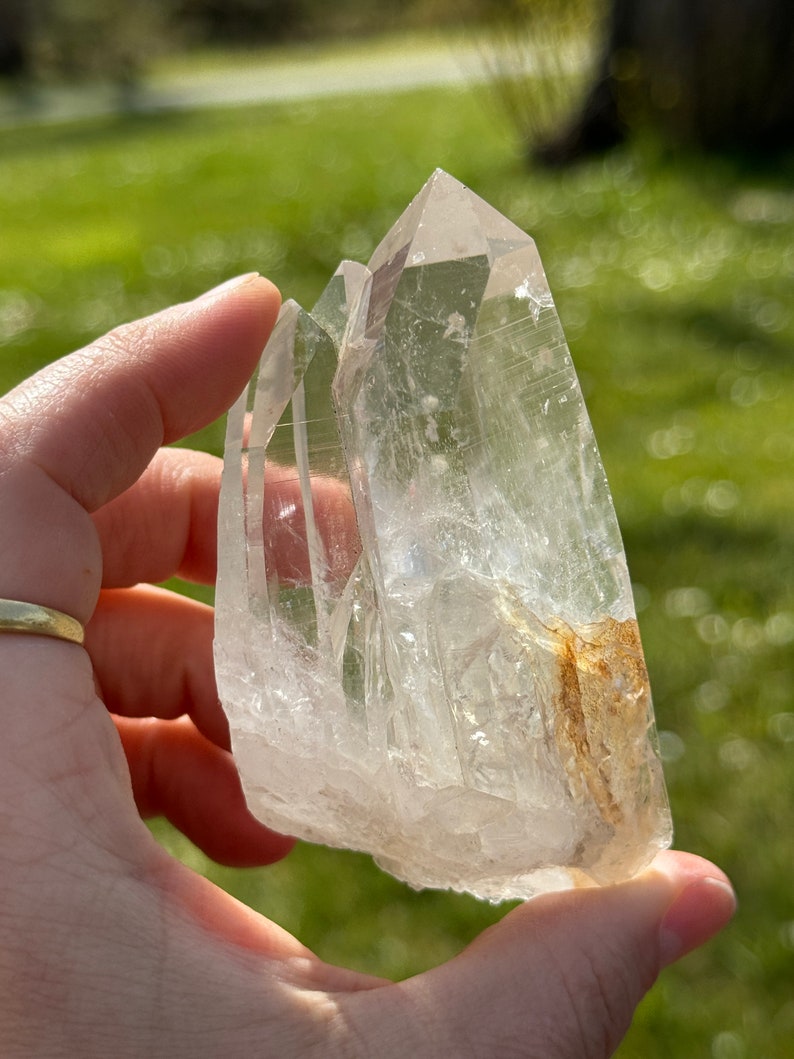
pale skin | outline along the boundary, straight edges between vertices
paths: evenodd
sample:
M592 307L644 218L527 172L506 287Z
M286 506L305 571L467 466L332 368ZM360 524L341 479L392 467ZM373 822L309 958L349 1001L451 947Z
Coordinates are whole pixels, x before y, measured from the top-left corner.
M666 852L641 876L621 885L544 896L515 909L452 961L399 985L324 964L293 937L172 859L154 841L140 816L164 812L213 858L232 864L265 864L286 854L292 844L252 820L242 799L213 679L211 609L150 585L174 574L208 584L214 580L219 461L211 456L162 448L223 414L251 374L278 311L278 293L265 279L251 275L204 297L118 330L25 382L0 404L0 597L34 602L66 612L87 625L86 647L26 634L0 634L3 737L0 741L0 1053L6 1057L215 1057L528 1057L585 1059L613 1054L637 1005L663 967L705 942L729 920L736 902L720 869L693 854Z

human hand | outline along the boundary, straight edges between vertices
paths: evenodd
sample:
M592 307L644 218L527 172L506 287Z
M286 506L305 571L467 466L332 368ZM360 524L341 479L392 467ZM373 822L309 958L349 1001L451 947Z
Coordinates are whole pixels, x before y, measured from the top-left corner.
M223 413L249 379L275 317L279 296L264 279L247 277L201 298L121 329L30 379L0 403L0 597L45 604L87 623L85 647L30 635L0 635L3 735L0 745L0 1052L7 1057L323 1056L587 1057L611 1054L660 968L706 940L730 918L735 898L720 870L693 855L666 852L642 876L618 886L546 895L516 909L449 963L398 985L324 964L289 935L169 857L153 840L139 815L164 812L213 858L236 864L266 863L285 854L292 843L255 822L245 810L213 681L211 609L149 585L175 574L206 583L214 578L219 461L206 455L162 448Z

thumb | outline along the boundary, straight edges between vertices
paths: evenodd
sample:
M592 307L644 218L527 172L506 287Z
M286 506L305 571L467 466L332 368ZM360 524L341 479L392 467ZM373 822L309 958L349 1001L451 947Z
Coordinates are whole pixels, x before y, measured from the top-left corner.
M712 864L694 855L670 852L659 855L649 870L625 884L545 895L515 909L448 964L402 984L411 994L417 1021L445 1033L435 1054L478 1057L521 1056L549 1059L587 1059L611 1055L630 1025L635 1008L662 968L710 938L729 920L735 909L735 897L726 876Z

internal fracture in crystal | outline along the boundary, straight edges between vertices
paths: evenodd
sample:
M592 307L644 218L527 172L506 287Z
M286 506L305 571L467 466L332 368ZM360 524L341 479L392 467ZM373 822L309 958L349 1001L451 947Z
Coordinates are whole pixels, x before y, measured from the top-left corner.
M287 301L251 385L230 413L221 499L215 649L219 691L230 722L234 752L251 810L270 827L309 840L371 852L381 866L413 885L465 890L489 899L520 898L573 885L613 882L634 874L671 840L670 816L654 736L652 707L620 533L587 411L533 239L451 177L437 170L379 246L367 267L344 261L310 315Z

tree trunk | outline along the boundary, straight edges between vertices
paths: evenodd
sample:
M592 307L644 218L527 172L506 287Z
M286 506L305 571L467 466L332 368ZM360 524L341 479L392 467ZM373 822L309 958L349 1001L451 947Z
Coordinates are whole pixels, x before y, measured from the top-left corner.
M544 145L538 153L547 161L560 163L613 146L633 130L645 124L657 128L670 140L706 150L763 153L794 147L794 3L790 0L612 0L606 41L596 78L576 119L562 135Z
M31 20L29 8L25 0L0 0L0 78L19 78L27 74L30 68L29 33Z

